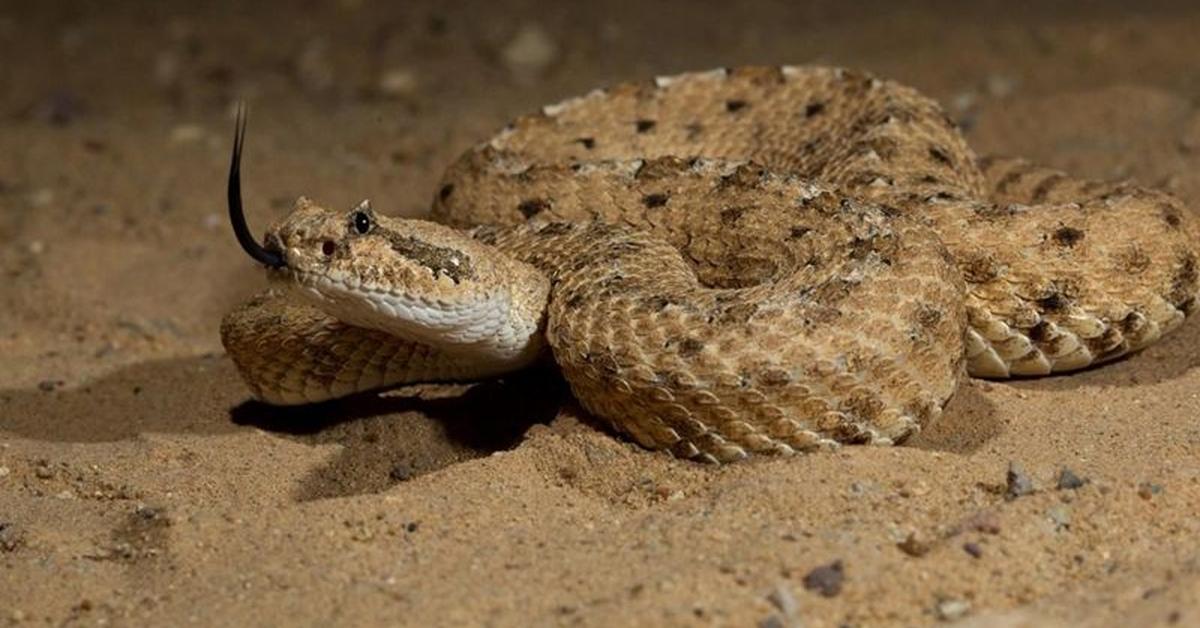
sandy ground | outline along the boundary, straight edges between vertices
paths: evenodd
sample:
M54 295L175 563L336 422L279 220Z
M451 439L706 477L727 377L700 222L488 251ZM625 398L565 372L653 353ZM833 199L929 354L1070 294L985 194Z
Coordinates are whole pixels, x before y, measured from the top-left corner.
M904 448L846 448L841 453L711 468L643 451L593 425L544 372L468 387L416 388L376 399L284 412L249 402L215 331L222 313L264 285L264 278L237 248L224 218L224 187L235 100L244 98L253 110L245 167L247 205L259 230L304 193L336 207L370 196L377 210L404 216L424 212L441 169L459 152L523 111L619 79L741 63L831 63L864 68L913 84L945 102L981 151L1023 154L1081 174L1164 186L1200 208L1200 9L1162 5L1132 10L1095 3L1033 10L1018 3L912 5L688 2L474 3L309 0L302 3L204 3L178 11L166 3L0 3L0 624L244 624L906 626L958 621L973 626L1200 626L1200 327L1192 321L1166 341L1128 360L1072 376L1010 383L967 382L941 421ZM1014 500L1005 497L1010 462L1035 490ZM1063 467L1085 481L1078 488L1058 488Z

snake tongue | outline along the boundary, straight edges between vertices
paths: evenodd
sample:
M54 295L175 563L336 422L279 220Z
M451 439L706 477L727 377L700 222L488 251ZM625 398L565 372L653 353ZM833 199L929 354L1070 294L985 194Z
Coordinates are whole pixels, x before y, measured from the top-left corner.
M272 268L281 268L285 266L285 260L280 253L261 246L252 235L246 222L241 199L240 170L241 155L246 125L246 117L243 107L238 108L228 187L228 203L230 219L236 238L243 249L255 260Z

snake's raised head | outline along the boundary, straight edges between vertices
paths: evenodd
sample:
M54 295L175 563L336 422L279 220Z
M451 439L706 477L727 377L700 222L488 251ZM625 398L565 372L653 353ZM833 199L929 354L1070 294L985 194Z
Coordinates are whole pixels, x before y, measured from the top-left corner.
M537 333L548 292L548 281L533 269L455 229L437 223L377 215L366 200L348 211L330 211L302 196L290 214L269 229L264 248L279 252L284 264L269 271L272 281L290 286L299 297L342 321L430 344L446 350L468 349L471 353L508 361L518 351L524 360L530 342L540 343Z
M498 254L460 231L429 221L391 218L377 215L366 199L347 212L324 209L306 197L300 197L290 214L270 228L265 239L265 250L278 252L283 262L272 274L272 278L289 280L327 293L325 284L330 282L357 293L379 293L409 295L431 302L448 303L471 301L483 298L498 269L494 268Z
M301 196L291 213L269 229L261 246L255 241L245 223L240 196L240 157L245 128L244 117L239 115L229 181L229 213L238 241L250 256L267 266L271 282L289 287L303 300L345 323L375 329L451 352L457 351L506 366L527 362L537 355L541 344L540 327L549 291L549 280L537 270L473 239L469 234L434 222L393 218L377 215L366 200L348 211L330 211Z

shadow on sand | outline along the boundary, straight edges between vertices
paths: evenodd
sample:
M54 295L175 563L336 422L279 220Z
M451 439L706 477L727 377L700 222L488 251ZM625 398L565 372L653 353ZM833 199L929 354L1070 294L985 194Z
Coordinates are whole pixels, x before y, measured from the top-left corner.
M460 462L515 447L531 425L551 422L570 397L565 384L553 371L540 369L516 373L509 377L470 385L448 385L412 387L380 394L365 394L324 403L293 407L277 407L251 401L237 406L230 413L234 423L254 427L312 444L336 443L344 447L333 460L301 481L296 497L303 500L376 492L402 481Z
M142 433L222 434L252 427L307 444L339 444L343 449L330 461L300 480L295 497L304 500L377 492L402 481L460 462L517 446L530 425L550 422L571 401L568 388L551 368L531 369L506 378L469 385L431 385L410 387L381 394L365 394L330 402L294 407L278 407L247 400L246 392L230 362L221 355L144 362L125 367L84 385L48 391L38 389L0 391L0 427L25 438L64 442L98 442L131 439ZM976 450L1003 430L992 403L978 387L966 382L945 410L941 420L910 441L907 446L965 454Z
M123 367L88 383L51 390L33 389L0 391L0 429L21 437L52 442L109 442L135 438L142 433L225 434L252 427L304 443L341 445L345 448L330 462L300 480L296 498L303 500L379 491L395 483L459 462L516 446L530 425L550 422L570 396L564 382L550 370L531 370L503 379L468 385L428 385L379 394L366 394L327 403L285 408L247 401L247 393L231 363L224 356L217 355L143 362Z

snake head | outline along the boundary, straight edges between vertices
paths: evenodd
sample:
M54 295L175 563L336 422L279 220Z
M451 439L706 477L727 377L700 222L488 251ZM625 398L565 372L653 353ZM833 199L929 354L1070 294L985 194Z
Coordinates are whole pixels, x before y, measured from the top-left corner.
M244 111L239 108L228 185L229 214L238 243L254 259L268 267L269 278L341 322L377 330L507 367L529 362L541 347L540 331L550 281L536 269L473 239L470 235L437 223L391 218L376 214L365 199L347 212L325 209L306 197L299 198L290 214L269 229L262 245L255 240L246 223L241 201L240 164L246 126Z
M265 249L280 252L287 274L299 276L315 275L365 291L418 293L453 301L454 295L471 293L482 279L477 258L487 256L482 245L454 229L426 221L391 218L376 214L366 199L347 211L329 210L302 196L297 201L291 213L267 232Z
M450 349L456 346L501 343L491 355L502 360L519 348L522 352L540 323L541 313L548 291L548 280L539 272L456 229L429 221L394 218L375 213L367 200L346 211L327 210L308 198L299 198L290 214L268 229L264 248L279 252L284 264L269 273L272 281L287 285L303 300L345 322Z

